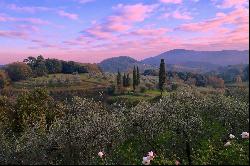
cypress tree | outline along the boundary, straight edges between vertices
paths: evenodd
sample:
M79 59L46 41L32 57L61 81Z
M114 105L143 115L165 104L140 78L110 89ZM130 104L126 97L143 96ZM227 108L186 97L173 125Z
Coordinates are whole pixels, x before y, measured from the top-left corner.
M126 79L126 84L129 88L130 84L130 79L129 74L128 72Z
M127 86L127 82L125 73L124 72L123 79L123 87L126 87Z
M140 83L140 78L139 67L137 65L137 85L141 84Z
M135 90L137 83L137 78L136 69L134 65L133 74L133 89Z
M120 87L121 83L121 74L119 70L118 69L117 80L117 86Z
M159 88L161 91L161 97L164 89L164 87L166 80L166 75L165 64L164 59L161 59L160 67L159 74Z

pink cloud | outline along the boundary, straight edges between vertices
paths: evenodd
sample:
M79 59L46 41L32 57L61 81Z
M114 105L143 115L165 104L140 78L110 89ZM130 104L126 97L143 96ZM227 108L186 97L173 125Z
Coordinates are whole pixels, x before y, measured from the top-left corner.
M78 0L79 3L83 4L91 2L94 2L96 0Z
M223 13L217 13L215 18L211 19L196 23L192 23L184 24L177 28L178 30L189 31L200 32L204 32L212 30L225 24L232 24L237 25L243 21L249 19L248 17L249 9L239 8L227 14Z
M28 24L20 24L15 27L20 30L27 31L38 32L39 30L40 29L36 26Z
M33 24L44 25L48 25L49 23L50 22L37 18L17 18L16 21L25 22L32 23Z
M207 33L202 33L202 35L200 36L189 38L184 39L183 44L184 47L199 48L205 50L209 50L232 49L242 49L240 50L248 49L249 41L249 23L248 14L249 10L248 9L240 8L236 8L235 10L227 14L221 13L217 13L216 15L216 19L211 20L207 22L202 22L201 27L207 29L204 31L198 27L197 29L197 25L188 27L188 32L191 28L191 31L195 30L199 32L206 32ZM234 26L233 28L226 28L223 26L228 24L230 24Z
M114 37L115 36L111 34L113 33L105 30L105 28L104 30L102 26L98 25L93 27L92 27L82 32L85 36L86 33L87 36L99 39L113 39Z
M24 6L20 7L22 6L18 6L15 4L10 4L9 3L8 8L14 11L21 12L34 13L40 11L47 11L51 10L51 9L47 7L43 7L39 6L38 7L32 6Z
M146 5L139 3L140 4L130 5L126 5L120 4L112 8L116 11L115 12L114 14L106 18L104 22L99 24L97 23L93 24L93 26L83 31L82 33L88 36L93 37L100 39L114 40L116 37L115 38L115 33L123 33L129 30L133 27L133 24L144 21L158 6L159 5Z
M66 12L62 10L58 11L58 14L63 17L65 17L72 20L77 20L78 19L78 15L76 14Z
M159 0L160 2L168 4L168 3L177 4L181 4L182 2L182 0Z
M111 16L109 19L113 21L124 22L126 22L131 23L144 21L155 8L156 10L157 5L146 5L139 3L140 4L130 5L126 5L120 4L114 8L117 12L116 16Z
M14 31L4 31L0 30L0 37L14 38L21 39L27 39L28 38L28 34L24 32Z
M172 13L166 13L161 17L166 18L171 17L177 19L185 20L189 20L193 19L193 16L192 18L191 13L187 12L182 12L178 10L176 10Z
M153 28L142 29L143 28L139 29L129 32L129 33L131 36L142 37L149 37L153 38L157 37L161 37L165 35L166 35L166 33L170 30L166 28L157 28L153 29Z
M189 12L187 12L181 13L181 12L177 10L173 13L172 17L173 15L173 18L186 20L190 20L193 19L193 18Z
M217 7L222 8L230 8L235 7L236 8L240 8L245 5L248 4L248 0L223 0L223 2L218 5L217 6Z
M1 13L0 14L0 22L9 22L7 21L16 22L25 22L35 24L41 25L45 25L49 24L49 22L38 18L19 18L11 17L5 14Z

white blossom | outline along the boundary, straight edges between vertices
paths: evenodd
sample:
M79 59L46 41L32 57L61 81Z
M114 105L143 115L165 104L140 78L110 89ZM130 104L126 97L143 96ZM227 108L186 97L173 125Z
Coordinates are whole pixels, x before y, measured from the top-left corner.
M148 157L147 155L148 160L153 160L154 158L154 153L155 152L151 151L149 152L148 153Z
M229 141L223 146L227 147L231 145L231 142Z
M241 136L242 136L243 139L249 139L249 133L247 132L242 132Z
M142 164L145 165L150 165L150 160L148 160L148 157L143 157L143 159Z
M103 152L99 152L98 155L101 159L104 155L104 153Z
M232 134L230 134L229 137L230 139L234 139L236 137Z

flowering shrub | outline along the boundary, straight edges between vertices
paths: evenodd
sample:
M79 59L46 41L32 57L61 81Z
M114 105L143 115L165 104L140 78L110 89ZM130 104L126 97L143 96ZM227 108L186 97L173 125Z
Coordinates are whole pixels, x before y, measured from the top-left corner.
M0 164L50 164L54 165L61 164L73 165L98 164L142 164L146 165L167 164L173 165L192 164L247 164L249 161L249 142L248 125L249 107L247 102L228 97L221 95L203 95L191 89L180 89L179 90L166 96L155 102L142 102L134 107L130 108L123 105L116 105L106 106L100 102L92 100L75 97L60 104L60 107L55 107L62 112L60 116L52 116L54 117L49 126L41 122L45 121L50 107L50 100L44 99L46 106L38 101L29 105L28 99L33 98L32 93L19 99L19 104L24 107L17 107L25 113L26 107L30 111L34 111L38 110L39 115L46 115L39 118L36 114L25 114L22 123L31 118L32 125L26 125L18 135L12 131L11 125L6 124L11 117L7 113L11 110L15 112L16 107L10 107L4 98L0 98ZM37 101L41 96L47 96L42 92L34 94ZM33 121L41 118L43 121ZM46 129L41 132L41 127Z

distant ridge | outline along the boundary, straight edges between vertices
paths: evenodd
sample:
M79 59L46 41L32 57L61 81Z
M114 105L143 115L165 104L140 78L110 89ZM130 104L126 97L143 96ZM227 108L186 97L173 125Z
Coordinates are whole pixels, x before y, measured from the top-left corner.
M111 58L102 61L99 65L103 71L108 72L117 72L118 68L122 72L131 70L135 64L137 66L142 70L152 68L158 68L161 59L165 59L167 65L169 70L182 71L203 72L207 72L216 69L221 66L233 65L242 64L249 64L249 50L242 51L234 50L210 51L200 51L180 49L175 49L163 53L154 57L152 57L139 61L127 56L123 56Z
M145 59L141 61L143 63L153 65L158 65L160 59L165 59L167 63L172 64L181 64L189 62L208 63L216 65L226 66L227 65L244 64L248 63L249 59L249 50L240 51L236 50L232 50L212 51L199 51L180 49L175 49L163 53L157 56Z

